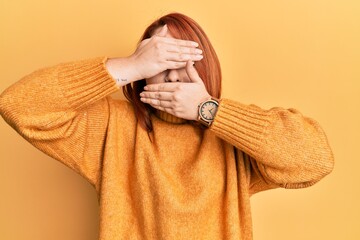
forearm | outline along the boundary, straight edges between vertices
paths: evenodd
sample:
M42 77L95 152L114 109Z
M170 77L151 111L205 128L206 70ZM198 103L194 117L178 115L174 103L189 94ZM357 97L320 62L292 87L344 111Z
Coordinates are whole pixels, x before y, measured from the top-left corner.
M61 63L56 65L43 68L32 72L10 86L0 95L0 115L13 126L18 126L18 128L26 128L31 130L39 128L50 127L51 129L52 125L61 124L57 121L67 121L74 117L78 109L87 107L99 100L119 90L112 77L108 74L104 62L106 57L97 57L97 58Z
M98 183L99 172L101 167L105 137L107 133L110 110L109 95L119 90L114 80L107 71L105 65L106 57L97 57L95 58L68 62L42 68L26 75L3 91L0 95L0 114L9 125L34 146L53 158L58 160L81 174L94 185ZM126 109L126 100L118 105L118 109Z
M274 108L267 110L262 109L254 105L246 105L227 99L223 99L220 104L214 121L210 129L217 135L255 159L264 178L276 183L288 186L294 186L298 183L318 180L332 171L334 162L332 152L327 140L326 136L319 124L314 120L304 116L298 111L294 109Z
M138 74L137 69L135 65L135 62L132 57L123 57L119 58L109 58L106 62L105 64L107 69L109 73L115 80L118 87L121 87L126 85L130 83L141 79L140 75Z

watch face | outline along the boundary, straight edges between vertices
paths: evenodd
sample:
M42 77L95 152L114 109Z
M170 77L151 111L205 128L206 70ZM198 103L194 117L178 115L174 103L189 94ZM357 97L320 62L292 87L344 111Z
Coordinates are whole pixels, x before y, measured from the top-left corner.
M203 118L207 120L213 120L217 110L218 105L214 102L212 101L208 101L203 104L200 109L200 113Z

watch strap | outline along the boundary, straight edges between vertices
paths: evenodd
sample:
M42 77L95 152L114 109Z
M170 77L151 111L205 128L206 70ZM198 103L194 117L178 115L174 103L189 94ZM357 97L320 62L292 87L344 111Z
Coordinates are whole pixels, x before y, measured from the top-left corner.
M205 126L208 127L212 124L213 120L209 121L210 120L206 120L202 118L200 113L199 111L198 120L199 122ZM210 96L210 98L202 102L198 105L198 110L200 110L200 106L204 103L211 100L216 101L219 106L220 99L216 98L212 96Z

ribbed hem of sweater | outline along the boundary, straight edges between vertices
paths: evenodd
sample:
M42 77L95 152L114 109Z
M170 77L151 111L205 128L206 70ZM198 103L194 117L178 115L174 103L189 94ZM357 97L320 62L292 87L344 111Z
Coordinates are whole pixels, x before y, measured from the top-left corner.
M247 105L225 98L220 99L220 100L218 109L213 122L209 129L214 132L220 137L229 142L237 142L242 150L251 154L255 154L265 137L265 129L270 124L271 116L269 112L254 105Z
M85 60L72 62L68 63L60 64L59 78L59 84L63 86L65 96L71 108L75 109L80 108L84 105L87 105L105 97L110 94L119 90L119 88L115 81L108 71L105 64L108 58L107 56L103 56Z

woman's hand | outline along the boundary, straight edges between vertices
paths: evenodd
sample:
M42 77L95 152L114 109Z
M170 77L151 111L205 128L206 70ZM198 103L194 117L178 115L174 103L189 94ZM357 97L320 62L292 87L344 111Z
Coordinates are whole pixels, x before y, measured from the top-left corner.
M138 73L139 79L143 79L152 77L168 69L177 69L185 67L188 60L197 61L202 60L202 50L195 48L199 45L196 42L165 37L167 33L167 25L164 25L159 33L141 42L136 50L130 57L133 62Z
M186 71L191 81L192 82L179 82L154 84L150 84L144 87L145 91L140 94L142 102L150 104L153 107L160 110L167 112L177 117L189 120L197 120L198 114L198 104L202 102L211 98L210 94L208 93L202 80L199 76L194 66L192 61L188 61L186 65Z

